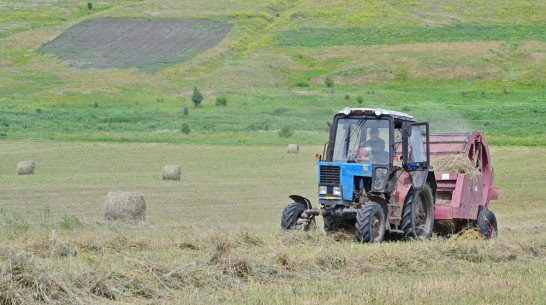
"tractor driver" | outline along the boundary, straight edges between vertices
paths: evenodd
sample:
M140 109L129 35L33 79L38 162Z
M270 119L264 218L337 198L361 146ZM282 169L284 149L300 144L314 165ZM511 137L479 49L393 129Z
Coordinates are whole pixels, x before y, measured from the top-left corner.
M385 159L385 141L380 138L379 137L379 131L377 127L372 127L369 132L370 136L370 139L365 142L366 147L367 146L372 148L371 149L372 154L378 162L386 162L388 161L383 159Z

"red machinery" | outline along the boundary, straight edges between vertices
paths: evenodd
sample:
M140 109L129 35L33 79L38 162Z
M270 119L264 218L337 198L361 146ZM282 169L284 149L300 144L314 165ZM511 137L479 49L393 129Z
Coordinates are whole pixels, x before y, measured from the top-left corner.
M498 199L499 190L493 186L494 182L494 175L487 143L482 132L478 131L467 133L446 133L430 134L430 155L433 160L438 158L456 154L465 154L481 175L472 175L456 173L440 173L435 171L435 176L437 183L435 210L435 220L452 220L460 226L462 220L477 220L477 225L480 232L490 239L495 237L497 233L497 224L494 214L489 209L490 200Z

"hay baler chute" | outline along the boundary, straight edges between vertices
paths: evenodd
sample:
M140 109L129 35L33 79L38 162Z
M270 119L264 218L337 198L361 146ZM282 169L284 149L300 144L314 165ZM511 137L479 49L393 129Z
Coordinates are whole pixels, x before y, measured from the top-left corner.
M295 201L284 208L280 226L285 230L296 229L308 230L315 222L315 217L321 215L324 221L324 230L330 231L354 229L358 240L365 242L381 242L387 233L421 239L431 236L435 220L451 220L457 229L462 228L462 224L474 223L485 237L492 238L498 233L495 216L489 209L489 201L498 198L498 190L493 185L493 170L491 166L488 146L481 132L429 134L428 122L418 122L411 116L401 112L378 109L360 108L346 108L336 114L330 128L329 141L325 147L325 156L318 155L318 188L320 208L312 208L309 199L295 195L289 196ZM468 170L433 168L431 162L458 157Z

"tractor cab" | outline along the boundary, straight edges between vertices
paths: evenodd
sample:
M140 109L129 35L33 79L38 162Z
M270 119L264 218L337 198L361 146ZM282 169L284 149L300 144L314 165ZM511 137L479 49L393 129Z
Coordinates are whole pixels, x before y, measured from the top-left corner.
M329 141L325 146L325 158L319 160L318 176L319 188L319 202L328 209L337 205L350 206L357 206L371 198L378 201L385 202L390 200L395 182L403 171L410 173L413 187L418 188L422 187L427 176L429 164L428 139L428 123L419 123L411 116L400 112L378 109L357 109L345 108L336 115L330 127L330 136Z

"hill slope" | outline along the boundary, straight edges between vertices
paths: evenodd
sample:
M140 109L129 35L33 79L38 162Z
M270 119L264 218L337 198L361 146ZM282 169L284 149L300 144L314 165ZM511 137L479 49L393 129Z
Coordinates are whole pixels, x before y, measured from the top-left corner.
M544 90L546 63L545 57L546 5L541 1L504 1L469 3L465 1L368 1L358 4L342 1L206 1L113 1L92 4L92 9L76 1L54 1L1 2L0 10L0 138L28 138L149 141L212 142L254 144L284 144L288 141L319 144L325 141L325 121L345 105L389 108L409 112L419 119L430 120L433 130L482 129L497 143L544 145L546 104ZM203 36L198 35L183 45L192 51L169 59L161 56L175 54L160 43L153 45L130 44L142 60L129 61L126 48L113 46L111 57L101 57L101 53L85 47L89 41L71 34L78 45L68 45L55 51L60 57L49 54L48 44L78 24L84 25L104 17L174 20L208 20L232 26L226 37L210 49L193 47ZM73 53L89 63L100 62L97 68L79 69L60 59ZM197 85L206 97L202 108L192 108L191 89ZM275 132L285 125L297 130L294 140L279 138ZM228 107L215 107L214 99L222 94L228 97ZM333 79L335 86L332 91L323 84L326 77ZM190 126L190 135L180 134L180 127ZM184 107L189 107L189 115L183 115Z

